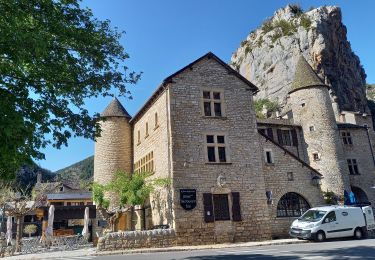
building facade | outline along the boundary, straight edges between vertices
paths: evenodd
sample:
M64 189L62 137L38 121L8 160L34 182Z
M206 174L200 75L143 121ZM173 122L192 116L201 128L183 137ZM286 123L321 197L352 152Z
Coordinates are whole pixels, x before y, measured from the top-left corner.
M300 58L293 89L290 94L290 110L282 117L257 120L253 105L253 96L258 91L257 87L243 77L212 53L208 53L165 79L137 114L131 118L119 101L115 98L103 113L102 134L96 143L95 154L94 180L104 184L111 179L117 170L130 173L153 172L153 176L172 179L170 187L157 189L152 195L147 206L145 223L140 228L148 229L162 225L174 228L176 233L176 244L187 245L258 240L287 236L287 231L291 222L309 208L324 204L323 191L331 191L339 196L352 190L360 201L375 201L374 187L373 133L371 116L345 111L334 112L328 87L323 84L304 58Z

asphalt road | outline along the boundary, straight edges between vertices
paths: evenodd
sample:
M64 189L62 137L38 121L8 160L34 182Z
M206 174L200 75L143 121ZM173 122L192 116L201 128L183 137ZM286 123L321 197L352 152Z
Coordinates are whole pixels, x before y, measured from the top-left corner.
M215 260L264 259L270 260L275 259L279 259L283 260L288 259L320 259L341 259L375 259L375 239L368 239L364 240L359 240L331 241L320 243L291 244L287 245L281 245L254 247L249 247L214 249L206 250L152 253L122 255L90 257L90 259L99 260L109 259L113 260L159 260ZM77 257L76 259L81 259Z

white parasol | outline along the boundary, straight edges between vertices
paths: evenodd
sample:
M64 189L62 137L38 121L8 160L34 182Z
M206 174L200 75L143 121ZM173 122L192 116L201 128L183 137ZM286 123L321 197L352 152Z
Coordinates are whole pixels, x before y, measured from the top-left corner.
M7 230L6 234L7 244L10 244L12 240L12 217L10 216L8 216L7 221Z
M82 231L82 236L85 236L83 237L88 238L89 234L88 226L89 224L89 208L87 207L85 208L84 219L84 227Z
M54 205L51 205L49 209L48 218L48 225L46 230L45 231L46 236L53 236L53 230L54 214L54 209L55 211Z

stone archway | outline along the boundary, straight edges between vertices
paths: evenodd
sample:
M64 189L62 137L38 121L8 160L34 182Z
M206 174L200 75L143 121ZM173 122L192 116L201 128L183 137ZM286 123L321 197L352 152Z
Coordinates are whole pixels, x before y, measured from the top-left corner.
M357 203L367 203L369 202L368 198L366 194L361 188L353 186L351 186L351 189L355 196Z

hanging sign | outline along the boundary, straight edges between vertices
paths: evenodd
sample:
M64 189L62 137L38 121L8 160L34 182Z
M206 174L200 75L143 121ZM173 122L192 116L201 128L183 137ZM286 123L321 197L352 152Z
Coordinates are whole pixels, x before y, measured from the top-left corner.
M180 205L186 210L191 210L195 208L196 206L196 190L194 189L180 189Z

